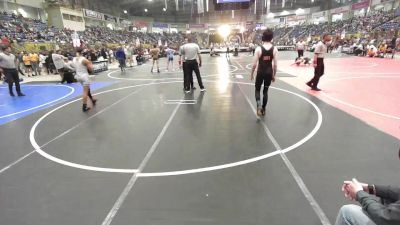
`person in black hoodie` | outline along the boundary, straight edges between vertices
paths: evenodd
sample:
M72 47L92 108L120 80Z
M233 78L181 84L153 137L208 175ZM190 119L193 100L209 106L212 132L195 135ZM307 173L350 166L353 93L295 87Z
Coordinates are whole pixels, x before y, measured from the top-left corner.
M354 205L346 205L342 206L338 214L335 225L400 225L400 187L396 187L388 185L379 185L360 183L354 177L352 181L345 181L342 187L342 190L347 198L357 201L362 206ZM400 156L400 149L399 151L399 158ZM376 198L379 197L381 201Z
M50 51L47 58L45 60L47 71L48 74L53 74L54 68L55 70L53 61L52 57L53 51Z
M105 60L107 60L108 57L107 56L106 49L104 48L102 48L100 54L103 58Z

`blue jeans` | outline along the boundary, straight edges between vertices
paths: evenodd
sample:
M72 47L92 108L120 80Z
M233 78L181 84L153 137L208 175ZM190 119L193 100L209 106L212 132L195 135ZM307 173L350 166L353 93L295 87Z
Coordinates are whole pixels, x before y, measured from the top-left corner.
M360 206L356 205L345 205L343 206L342 206L338 214L335 225L376 225L367 215L367 214Z

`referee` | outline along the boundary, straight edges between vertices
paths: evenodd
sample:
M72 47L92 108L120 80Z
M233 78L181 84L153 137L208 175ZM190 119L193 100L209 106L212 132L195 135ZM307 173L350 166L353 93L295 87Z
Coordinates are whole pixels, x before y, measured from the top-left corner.
M203 92L206 90L203 84L199 69L200 66L201 68L202 61L200 53L200 49L198 45L195 43L193 43L193 40L190 36L188 39L188 43L183 45L180 50L180 55L183 56L183 57L185 61L183 71L184 69L184 89L186 93L190 93L191 80L193 79L192 76L193 71L195 72L199 86L200 86L201 92ZM197 61L197 56L199 60L199 62L197 62Z
M327 34L324 34L322 40L318 42L318 43L315 48L314 65L315 68L314 75L313 79L306 83L312 90L316 91L320 91L322 90L318 88L318 82L319 84L320 77L324 75L324 58L327 51L327 44L328 46L331 40L331 36Z
M0 72L4 74L9 87L9 92L10 96L14 97L15 96L12 89L13 85L13 83L15 83L16 89L18 96L25 96L21 91L20 87L19 80L18 70L17 70L19 62L16 58L15 55L11 54L11 47L2 45L1 48L2 52L0 54Z

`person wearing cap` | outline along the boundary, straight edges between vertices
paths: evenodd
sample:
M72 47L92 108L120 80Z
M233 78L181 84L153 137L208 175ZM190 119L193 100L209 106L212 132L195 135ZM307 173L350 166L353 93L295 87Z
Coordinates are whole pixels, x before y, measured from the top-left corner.
M347 198L357 201L361 206L351 204L342 206L338 214L335 225L400 225L400 187L397 187L389 185L382 185L368 184L357 181L354 177L351 181L343 181L342 190ZM400 155L400 149L399 151L399 157ZM376 198L380 198L380 200Z
M87 106L87 102L88 96L92 102L93 106L95 106L97 101L97 100L92 97L90 89L90 84L89 73L93 73L93 66L91 62L82 55L83 49L79 47L76 51L76 56L73 60L73 61L72 65L76 72L75 79L82 84L83 88L83 95L82 100L83 104L82 109L83 112L87 112L91 108Z
M17 69L19 65L19 62L17 58L11 52L11 47L2 45L1 48L2 52L0 54L0 71L6 78L9 88L9 93L11 97L15 96L12 89L13 85L14 82L18 96L25 96L21 91L20 85L19 80L20 82L18 71Z

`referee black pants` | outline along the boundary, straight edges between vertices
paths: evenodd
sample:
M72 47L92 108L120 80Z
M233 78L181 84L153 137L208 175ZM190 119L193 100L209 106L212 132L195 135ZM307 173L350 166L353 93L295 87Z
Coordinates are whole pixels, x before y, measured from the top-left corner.
M315 67L314 76L310 83L313 88L317 88L320 78L320 77L324 75L324 59L322 58L318 58L317 61L317 66Z
M12 87L13 87L13 83L15 83L17 94L21 94L20 84L19 81L19 77L17 69L5 69L4 67L3 72L6 78L6 80L8 84L10 94L14 93L13 92Z
M195 72L198 83L200 88L203 89L204 87L200 73L199 68L199 66L197 60L186 60L186 61L183 66L184 68L184 87L185 91L189 91L191 87L191 82L193 87L193 71Z
M187 75L186 74L187 69L185 65L187 64L184 62L182 62L182 66L184 77L183 75L184 83L184 88L186 91L185 84L185 79ZM193 76L188 77L190 78L190 88L193 88L194 84L193 86Z
M305 56L304 55L304 50L297 50L298 52L298 58Z

